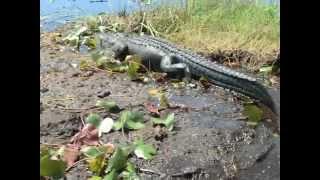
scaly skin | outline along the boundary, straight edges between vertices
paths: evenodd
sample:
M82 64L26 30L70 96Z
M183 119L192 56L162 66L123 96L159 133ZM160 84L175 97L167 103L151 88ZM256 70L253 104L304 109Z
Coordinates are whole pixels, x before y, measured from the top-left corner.
M209 79L209 81L218 86L238 92L255 99L266 105L274 112L276 112L273 101L266 88L255 79L249 76L218 64L214 63L199 55L187 49L182 49L167 41L162 39L148 36L134 36L130 37L123 34L110 34L105 33L100 36L102 47L111 47L115 53L115 57L122 59L127 55L137 54L142 58L142 62L145 66L157 71L172 72L180 72L182 69L186 75L190 74L198 77L205 76Z

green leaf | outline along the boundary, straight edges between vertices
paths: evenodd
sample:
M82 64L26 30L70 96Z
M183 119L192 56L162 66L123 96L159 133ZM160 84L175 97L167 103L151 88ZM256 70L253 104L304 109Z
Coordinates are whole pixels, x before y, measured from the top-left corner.
M128 58L126 58L131 60L128 60L128 62L129 63L127 72L129 77L131 80L135 80L138 79L138 71L140 67L141 63L141 58L137 56L131 56Z
M262 110L255 105L253 104L248 104L244 106L244 114L248 117L248 121L251 123L257 123L261 121L262 120L263 112Z
M128 66L124 64L119 64L115 62L111 62L109 60L106 64L106 67L110 70L115 71L113 72L118 72L122 73L127 71L128 70Z
M125 180L140 180L140 179L136 172L136 168L135 168L134 164L128 161L127 164L126 169L125 167L125 171L124 171L119 175Z
M142 123L140 122L131 121L127 121L126 124L126 128L131 129L137 130L138 129L144 128L146 126Z
M121 148L123 152L126 156L128 156L134 151L135 147L135 145L133 144L129 144L131 145L122 145Z
M101 107L102 107L107 111L112 111L119 110L119 108L116 103L115 101L102 100L98 100L96 104L96 106Z
M123 128L132 129L140 129L144 127L145 126L143 123L143 114L139 112L123 111L124 112L121 112L119 120L115 122L114 127L115 130L119 130Z
M202 87L206 88L205 89L209 88L211 84L210 83L208 79L209 78L205 76L201 76L199 80L200 83Z
M128 157L126 153L121 148L117 147L113 155L110 159L108 165L108 166L105 172L108 173L113 170L115 170L117 172L123 170L126 166L127 159Z
M87 180L102 180L102 177L98 176L92 176L92 177Z
M268 73L272 72L272 66L263 66L265 67L261 67L259 70L259 71L264 73Z
M96 61L96 65L98 68L102 68L103 69L108 66L108 62L107 57L104 56L100 58Z
M135 173L137 172L133 172L123 171L121 174L121 175L123 178L123 180L140 180L139 176Z
M161 108L165 108L169 107L169 103L167 98L165 94L166 93L160 93L159 96L160 106Z
M172 113L168 115L165 119L157 118L151 118L152 122L155 124L162 124L167 128L168 128L169 131L172 131L174 126L175 121L174 114L175 113Z
M159 118L156 118L152 117L151 119L154 124L163 124L164 125L165 124L163 119Z
M97 45L97 40L94 38L86 38L83 43L85 45L91 49L96 49Z
M98 128L101 122L101 118L98 114L92 113L86 118L85 122L86 120L86 124L87 123L94 125L97 129Z
M136 169L133 163L129 162L127 162L126 170L129 172L136 172Z
M41 158L47 155L50 155L49 148L46 146L41 146L40 149L40 158Z
M89 63L87 61L83 60L81 61L80 62L80 70L85 70L89 69Z
M94 51L90 54L92 61L94 61L95 62L97 67L101 68L105 68L108 64L108 59L105 55L103 51Z
M123 128L124 127L124 123L126 122L116 121L113 126L114 131L115 130L119 130Z
M127 71L128 70L128 66L126 65L111 64L107 64L109 65L107 67L111 69L112 71L117 72L121 72L122 73Z
M104 56L104 55L103 51L93 51L90 55L92 60L95 62L99 59Z
M104 180L116 180L119 178L117 178L119 174L115 169L112 169L111 172L106 175L103 179Z
M102 154L92 159L87 160L87 161L89 164L89 170L93 172L94 174L99 175L101 174L106 164L106 162L104 154Z
M87 157L91 158L95 158L105 153L103 150L103 149L93 146L89 146L85 147L82 149L81 150L82 153Z
M186 85L186 83L184 82L173 82L172 84L174 88L180 89L185 87Z
M208 81L208 77L204 76L201 76L199 80L200 81Z
M60 160L52 160L50 157L50 155L44 155L40 160L40 176L48 176L58 178L60 178L64 176L64 173L66 168L66 164L64 161Z
M87 27L83 26L79 27L76 31L72 32L66 36L66 37L61 40L64 41L71 45L72 46L79 46L80 36L82 34L88 30Z
M144 144L143 140L136 140L134 143L136 147L134 151L135 155L140 158L142 158L148 160L152 159L156 153L156 150L152 145L148 144Z

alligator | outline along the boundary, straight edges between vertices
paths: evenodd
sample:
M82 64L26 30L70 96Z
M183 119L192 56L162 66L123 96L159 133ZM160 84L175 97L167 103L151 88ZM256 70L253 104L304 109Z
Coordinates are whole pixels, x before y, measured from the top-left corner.
M121 33L100 33L99 36L101 48L110 48L114 54L114 58L123 61L127 55L138 55L142 60L143 65L155 71L159 71L161 72L182 74L186 79L190 79L192 76L195 77L206 76L209 82L221 87L240 93L253 99L261 103L270 108L270 110L276 114L278 114L275 108L274 102L266 87L255 78L210 61L204 57L185 48L181 48L166 40L156 37L145 35L140 36Z

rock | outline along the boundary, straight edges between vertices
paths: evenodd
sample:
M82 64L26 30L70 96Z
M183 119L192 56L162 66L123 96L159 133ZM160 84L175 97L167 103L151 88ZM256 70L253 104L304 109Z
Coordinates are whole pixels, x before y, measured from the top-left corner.
M106 90L105 91L99 92L97 96L97 97L102 98L109 96L111 93L110 91Z
M49 91L49 89L47 88L41 88L40 91L40 93L45 93Z

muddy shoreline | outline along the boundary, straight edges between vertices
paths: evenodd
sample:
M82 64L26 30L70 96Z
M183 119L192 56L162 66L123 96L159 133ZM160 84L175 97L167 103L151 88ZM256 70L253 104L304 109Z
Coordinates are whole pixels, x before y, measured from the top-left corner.
M122 108L130 108L144 113L146 121L146 127L140 130L130 132L125 137L119 132L113 132L103 135L102 139L103 143L117 143L126 142L135 137L149 137L147 143L152 144L156 147L158 152L154 159L150 161L143 160L133 157L129 159L137 165L141 179L244 179L275 180L280 179L280 136L275 134L265 123L261 123L255 128L249 127L243 119L243 107L234 97L233 93L214 86L204 90L197 81L191 82L197 86L180 88L175 88L168 82L146 84L130 81L126 74L117 73L112 75L97 71L86 72L79 69L79 64L82 59L89 58L88 55L76 53L65 47L54 42L51 37L54 32L41 32L40 53L41 58L40 75L41 86L40 93L40 142L51 144L67 144L71 137L78 132L81 125L81 117L83 113L80 109L85 109L95 104L97 100L106 99L115 101ZM167 87L170 102L186 108L168 109L160 113L165 114L171 112L175 113L176 123L174 131L169 133L167 137L160 140L155 139L154 129L150 122L150 115L142 105L150 100L147 92L149 88ZM80 163L66 174L67 179L87 179L91 176L84 163ZM105 92L109 95L103 97L99 96ZM101 114L106 117L110 114Z

